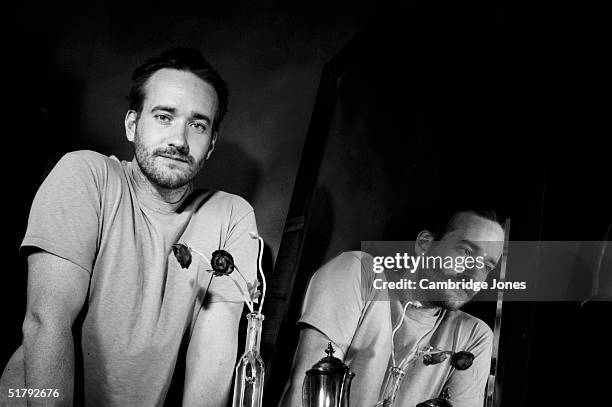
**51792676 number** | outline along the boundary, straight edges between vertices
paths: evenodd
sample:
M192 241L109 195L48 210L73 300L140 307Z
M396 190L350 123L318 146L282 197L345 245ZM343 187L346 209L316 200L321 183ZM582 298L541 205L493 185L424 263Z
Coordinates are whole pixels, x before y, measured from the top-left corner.
M27 388L16 388L18 389L8 388L8 398L22 398L26 397L31 398L50 398L48 397L58 398L60 395L58 389L49 389Z

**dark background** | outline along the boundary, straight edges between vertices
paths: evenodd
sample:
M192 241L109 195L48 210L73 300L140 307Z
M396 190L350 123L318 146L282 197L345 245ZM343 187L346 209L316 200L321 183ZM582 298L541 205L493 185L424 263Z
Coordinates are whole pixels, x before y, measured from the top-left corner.
M16 251L24 233L31 200L45 173L65 151L87 148L129 160L133 151L124 136L123 121L131 71L146 58L175 45L198 47L230 83L230 108L214 158L196 182L203 187L217 187L243 196L255 206L260 232L267 242L267 270L271 270L277 255L323 67L356 35L366 29L377 42L363 58L376 74L366 76L365 93L347 94L343 112L360 111L364 104L375 105L363 134L385 134L385 142L355 152L360 155L389 156L378 172L410 175L409 184L419 183L417 169L438 181L447 177L445 164L453 152L466 151L467 140L495 138L496 149L484 159L504 158L503 180L487 189L510 208L522 205L529 214L530 199L538 199L540 215L523 219L523 240L601 240L610 212L608 154L603 98L604 55L602 10L557 3L512 2L443 4L433 2L369 3L312 1L288 4L284 2L113 2L91 1L84 4L23 3L6 12L4 64L9 71L3 84L5 143L4 175L8 225L4 245L8 262L0 290L3 326L2 367L21 340L20 326L25 306L25 264ZM600 391L598 349L606 342L603 327L609 307L596 303L509 304L511 334L502 345L508 350L505 377L507 406L561 403L580 397L591 398ZM362 210L381 206L367 196L354 197L355 207L330 200L330 191L317 189L313 209L326 216L316 229L321 237L307 266L315 268L337 250L358 249L358 242L369 238L356 235L354 241L340 241L337 227ZM410 222L428 202L415 200L409 209L388 206L400 219L370 226L390 239L406 239L402 222ZM360 176L341 182L345 195L377 177L372 168L352 168ZM423 82L418 69L436 79L434 89L420 89L425 98L414 98L414 84ZM402 158L418 148L429 152L407 167ZM383 180L370 186L378 192L396 190L394 183ZM441 151L434 136L442 134L453 144ZM403 93L412 95L409 104L417 109L406 114ZM435 183L420 187L424 197L436 187ZM535 196L520 185L537 185ZM497 167L481 171L491 180ZM295 335L291 324L285 325L285 335ZM338 181L330 169L328 187ZM271 280L284 278L278 266ZM466 163L478 156L465 154ZM504 155L498 148L512 146ZM281 387L280 379L267 385ZM394 88L393 76L402 78ZM380 89L378 81L392 86Z
M612 198L609 193L608 144L601 136L605 118L597 94L601 86L601 39L596 17L581 10L542 6L501 8L491 4L439 5L418 3L365 29L326 66L304 150L285 231L275 270L273 294L267 333L273 338L276 319L283 320L278 329L279 339L267 350L274 355L271 382L281 382L288 373L297 336L294 325L299 315L304 288L312 271L340 251L358 249L362 240L411 240L450 204L460 207L479 205L496 207L502 218L511 217L510 239L514 241L553 240L585 240L584 251L590 245L601 246L612 218ZM504 384L497 389L496 398L504 406L537 405L585 405L603 399L600 389L602 359L585 350L591 343L610 340L604 321L610 310L609 303L550 302L507 302L504 306L497 376ZM527 284L552 285L566 281L586 299L590 293L594 270L577 264L563 269L551 269L540 252L540 268ZM464 308L493 326L496 304L475 301ZM608 282L601 294L611 298L612 288ZM265 393L273 403L277 387ZM609 263L600 271L606 276L612 272ZM570 264L578 260L569 256L565 260Z

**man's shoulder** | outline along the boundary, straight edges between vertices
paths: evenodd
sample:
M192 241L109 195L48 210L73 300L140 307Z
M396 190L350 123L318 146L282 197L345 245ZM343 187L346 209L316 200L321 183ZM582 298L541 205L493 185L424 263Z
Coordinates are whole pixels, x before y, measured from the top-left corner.
M482 320L466 312L459 310L447 311L446 314L448 322L452 323L458 326L462 332L468 333L472 336L481 337L493 337L493 333L489 325Z
M115 172L120 171L121 164L117 158L113 156L109 157L97 152L89 150L78 150L64 154L56 166L64 170L72 171L81 176L90 173L95 175L106 174L109 170Z
M353 263L357 262L362 263L360 262L372 259L372 257L369 253L361 251L356 250L354 251L345 251L341 253L334 258L340 261Z
M203 199L199 205L199 210L203 207L215 207L221 210L226 211L230 214L239 216L248 214L248 213L253 212L253 208L247 200L238 195L220 190L197 190L196 193L203 198Z
M211 200L213 200L217 203L226 207L242 212L248 212L253 210L253 208L249 202L244 198L239 195L227 192L220 190L216 190L212 192Z
M90 150L76 150L67 153L62 157L60 161L65 161L78 163L82 163L92 165L100 165L107 164L113 161L119 161L113 157L109 157L98 152Z
M345 251L335 256L320 267L314 274L318 279L328 279L336 281L342 281L347 285L350 281L361 282L365 270L364 265L371 257L368 253L357 251Z
M210 219L214 218L217 222L226 223L229 225L235 225L244 220L254 222L254 210L250 203L245 199L238 195L219 190L206 190L200 189L195 191L195 196L193 200L193 209L196 219Z
M356 273L358 272L360 273L363 266L365 262L371 260L372 256L366 252L358 251L346 251L339 254L330 260L327 264L332 265L336 268L351 270Z
M115 183L120 179L122 172L122 165L116 157L109 157L93 151L87 150L79 150L66 153L59 159L48 173L44 175L44 185L53 190L61 187L70 188L81 191L88 186L94 186L99 190L105 188L109 182Z

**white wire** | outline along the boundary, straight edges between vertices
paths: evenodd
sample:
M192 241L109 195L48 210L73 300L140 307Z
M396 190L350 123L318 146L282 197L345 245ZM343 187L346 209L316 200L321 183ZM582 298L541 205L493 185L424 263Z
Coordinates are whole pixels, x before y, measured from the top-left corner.
M391 351L392 363L395 368L396 365L395 361L394 342L394 338L397 331L401 326L403 322L407 308L411 303L409 300L404 306L400 321L399 322L397 326L392 330L392 346Z
M253 232L248 232L252 238L258 239L259 243L258 262L258 273L261 275L263 284L261 302L259 305L258 312L260 315L262 310L265 298L267 286L265 275L264 275L262 266L262 262L264 243L263 238L257 234Z

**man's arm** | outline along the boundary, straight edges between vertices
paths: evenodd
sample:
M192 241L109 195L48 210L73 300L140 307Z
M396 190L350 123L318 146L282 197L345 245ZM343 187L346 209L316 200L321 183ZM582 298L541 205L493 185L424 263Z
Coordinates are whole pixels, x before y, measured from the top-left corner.
M27 388L50 389L58 389L59 398L45 398L44 403L56 403L55 405L72 405L74 385L74 342L72 334L72 326L85 301L90 277L87 271L67 260L44 251L38 251L28 255L27 309L22 328L25 370L25 382Z
M473 353L475 357L474 361L471 367L463 371L453 369L450 376L444 386L444 388L448 388L453 406L458 407L473 407L482 406L484 402L485 387L489 376L492 350L493 336L492 332L484 323L480 323L472 330L471 345L466 350Z
M280 407L302 407L302 389L306 371L310 369L316 363L325 356L325 350L330 340L326 335L311 326L306 326L300 331L297 349L295 353L291 372L279 404ZM334 346L336 353L333 355L343 361L346 349L342 349L338 345Z
M185 380L183 399L183 406L214 407L226 405L232 383L234 364L236 359L238 328L243 306L243 302L214 302L206 304L197 317L187 350Z
M361 287L362 261L362 254L357 252L347 252L339 255L327 263L314 273L309 283L302 307L302 314L299 321L301 329L297 348L294 357L293 365L282 397L279 406L284 407L302 407L302 389L305 372L309 369L324 356L328 343L331 341L336 351L335 356L343 361L356 329L363 308Z

